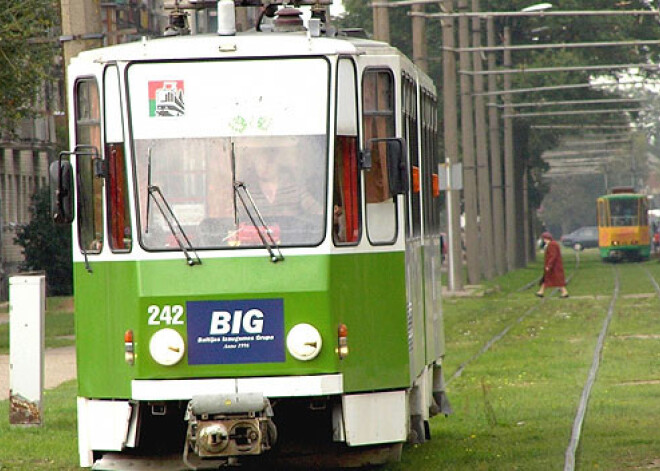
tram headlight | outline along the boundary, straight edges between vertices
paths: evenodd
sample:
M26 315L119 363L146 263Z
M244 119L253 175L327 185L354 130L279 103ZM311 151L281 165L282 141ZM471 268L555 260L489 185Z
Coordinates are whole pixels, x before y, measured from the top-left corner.
M322 345L322 339L320 334L316 328L309 324L304 323L295 325L288 333L286 341L287 348L290 354L296 359L305 361L314 359L320 352Z
M135 361L135 347L134 342L133 331L134 330L130 329L125 332L124 337L125 360L128 365L134 365Z
M348 330L346 324L339 324L338 331L338 343L336 351L340 360L342 360L347 357L349 352L348 343Z
M150 353L153 359L158 363L164 366L171 366L179 362L182 358L185 352L185 345L182 336L176 330L169 328L165 328L154 333L151 338L149 346Z

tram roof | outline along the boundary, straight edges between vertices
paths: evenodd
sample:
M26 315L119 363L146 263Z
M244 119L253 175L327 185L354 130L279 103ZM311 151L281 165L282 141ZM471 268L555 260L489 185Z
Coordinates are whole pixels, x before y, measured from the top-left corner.
M84 51L72 59L72 66L79 66L85 63L100 63L168 60L250 58L332 55L392 56L411 65L411 61L396 48L384 42L361 38L344 36L330 37L308 37L306 32L285 33L249 31L231 36L222 36L210 34L151 38L133 42ZM434 87L429 77L427 85Z
M600 199L605 199L609 200L614 199L638 199L647 198L647 195L643 194L635 193L619 193L615 194L610 194L601 196Z
M184 59L242 57L271 57L284 56L354 54L383 55L401 55L397 49L383 42L361 38L345 37L317 37L309 38L305 32L287 33L253 32L238 33L234 36L222 36L211 34L148 38L133 42L84 51L79 54L74 60L103 62L165 59L169 60Z

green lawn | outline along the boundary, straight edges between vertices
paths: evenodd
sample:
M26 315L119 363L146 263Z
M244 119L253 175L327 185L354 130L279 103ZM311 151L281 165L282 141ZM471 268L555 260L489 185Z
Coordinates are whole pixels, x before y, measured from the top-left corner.
M45 322L46 320L45 333L45 340L46 348L60 347L74 344L74 322L72 298L68 297L56 297L47 299ZM9 324L0 324L0 354L7 354L9 350ZM7 309L5 306L0 313L7 313Z
M577 406L591 365L594 348L611 300L616 273L619 277L620 293L606 340L601 363L585 418L576 460L576 469L620 470L658 467L660 460L660 429L657 425L660 410L660 301L646 272L651 273L660 281L660 263L655 261L631 264L603 264L594 249L580 253L580 264L576 272L573 251L564 251L567 276L574 275L569 286L570 299L559 299L556 293L541 300L532 295L536 286L520 292L522 286L541 274L541 258L529 267L485 283L473 296L444 298L444 310L447 343L446 378L481 349L484 344L509 325L509 332L487 352L466 366L463 374L449 382L448 391L454 415L433 418L431 424L432 440L422 445L404 447L403 461L385 466L385 471L434 470L562 470ZM75 406L75 381L45 393L45 426L40 428L12 428L0 420L0 469L76 469ZM68 331L67 321L54 321L60 316L70 320L70 312L55 307L47 315L51 338L58 338ZM7 401L0 403L1 414L7 414Z

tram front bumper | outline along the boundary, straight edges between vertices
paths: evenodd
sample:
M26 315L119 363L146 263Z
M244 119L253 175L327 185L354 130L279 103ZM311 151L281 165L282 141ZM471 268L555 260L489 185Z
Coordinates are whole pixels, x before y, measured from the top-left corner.
M244 393L242 394L219 394L194 396L188 405L186 416L188 424L186 452L191 450L201 458L217 458L246 455L258 455L271 448L276 439L275 426L271 419L273 413L268 399L257 393Z

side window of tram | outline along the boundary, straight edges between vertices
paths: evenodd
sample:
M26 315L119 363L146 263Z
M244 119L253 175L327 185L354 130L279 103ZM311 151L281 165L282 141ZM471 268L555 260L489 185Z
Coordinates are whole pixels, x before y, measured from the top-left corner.
M397 233L396 200L390 195L386 157L386 142L375 142L371 148L372 169L365 173L367 232L370 243L379 244L389 244L394 242ZM363 108L364 143L365 149L369 144L369 139L395 137L394 106L394 80L391 71L384 69L369 69L364 72L362 86Z
M333 192L333 240L336 245L355 244L359 241L360 229L359 179L357 155L358 147L358 131L356 71L353 62L348 59L340 59L338 65L337 90L337 129L335 139L334 173Z
M118 71L116 66L112 66L105 69L104 80L104 90L105 140L106 144L105 153L105 158L107 165L107 188L106 192L109 241L110 246L113 251L130 251L132 244L132 228L130 216L130 206L128 200L128 187L122 119L120 89Z
M601 227L607 226L609 225L607 220L605 204L603 200L599 200L597 201L597 205L598 213L597 211L598 221L598 226Z
M77 204L79 244L82 251L93 253L98 253L102 250L104 241L102 204L103 196L103 179L96 177L94 172L95 162L92 155L79 154L76 160L77 164L76 170L78 177L78 199ZM100 105L98 87L94 78L78 80L75 87L76 123L76 146L87 146L95 151L97 157L101 144L100 117Z
M408 221L412 219L412 228L406 227L407 233L418 238L421 234L421 205L420 162L418 150L417 90L415 81L409 75L404 74L402 78L402 106L401 110L402 116L403 134L408 145L407 155L410 160L411 169L410 176L411 180L409 197L411 216L406 222L406 226L409 226Z

